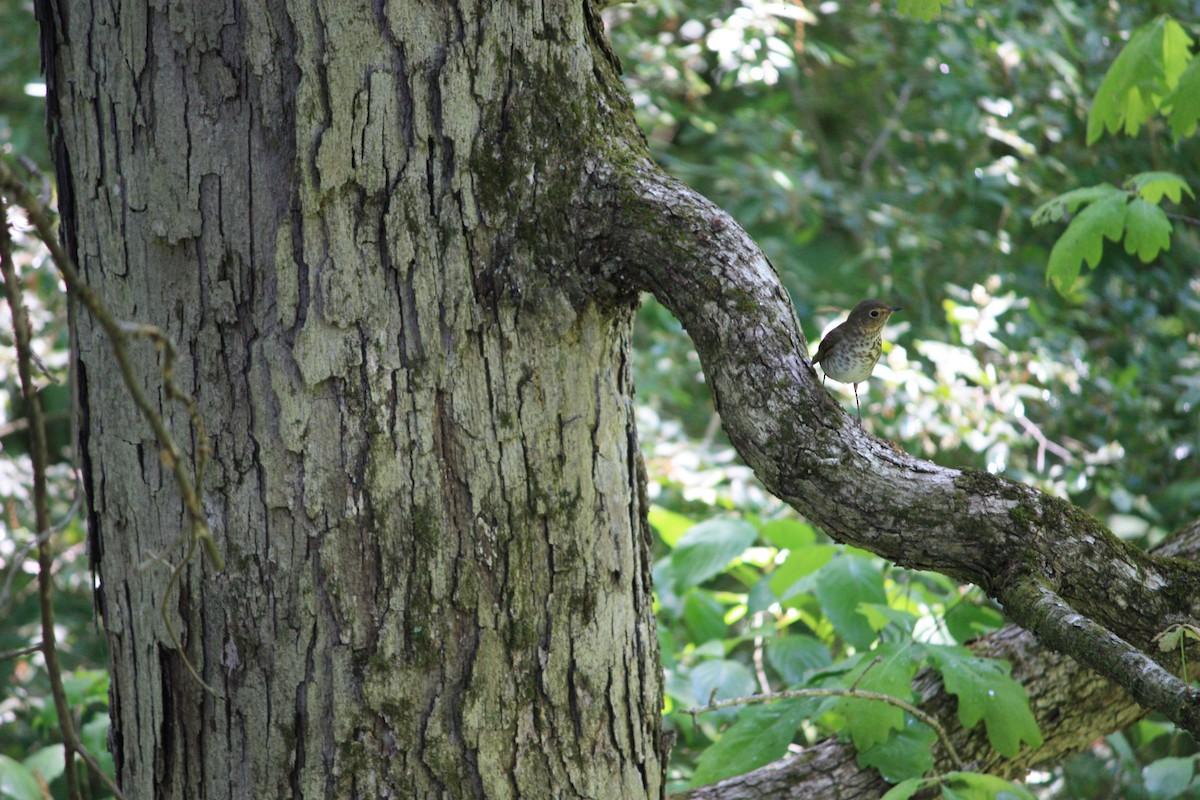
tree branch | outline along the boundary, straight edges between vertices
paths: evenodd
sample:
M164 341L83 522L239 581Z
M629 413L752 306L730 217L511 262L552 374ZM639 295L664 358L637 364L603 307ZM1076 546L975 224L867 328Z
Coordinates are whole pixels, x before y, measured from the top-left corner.
M949 469L914 457L859 428L819 384L792 304L773 268L744 231L712 203L660 171L641 153L632 153L617 168L601 162L589 166L590 181L579 201L588 222L582 232L588 243L581 265L595 280L652 293L679 318L695 344L726 429L741 454L767 488L823 527L834 539L870 550L906 568L934 570L980 587L1003 603L1008 617L1118 683L1127 683L1141 700L1200 737L1200 699L1168 670L1147 670L1147 661L1163 657L1152 646L1154 635L1172 624L1200 618L1200 570L1195 563L1153 557L1123 542L1076 506L1013 481L978 471ZM1047 614L1046 595L1029 591L1038 585L1055 598L1054 614ZM1065 636L1062 627L1072 620L1080 624L1079 635ZM1135 650L1150 657L1134 664L1127 656Z

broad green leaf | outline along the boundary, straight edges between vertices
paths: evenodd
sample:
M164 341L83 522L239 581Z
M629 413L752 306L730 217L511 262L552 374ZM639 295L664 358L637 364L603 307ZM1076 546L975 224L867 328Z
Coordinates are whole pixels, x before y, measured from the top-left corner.
M84 745L93 756L105 772L111 777L115 777L115 766L107 745L108 734L110 726L110 718L108 713L98 713L85 723L80 730L80 737Z
M1078 278L1082 260L1086 260L1093 269L1099 262L1102 255L1104 238L1118 241L1124 230L1124 221L1126 206L1126 197L1124 193L1115 193L1104 199L1092 203L1075 217L1052 249L1048 267L1048 276L1060 292L1067 292Z
M692 694L701 705L707 705L711 699L722 700L746 696L755 692L756 684L752 675L746 667L738 662L730 660L711 660L700 664L691 672L691 686Z
M957 796L969 800L1037 800L1030 791L1019 784L986 773L966 772L951 772L944 776L945 788L951 788Z
M1181 796L1189 788L1195 773L1195 757L1166 757L1150 763L1142 769L1143 782L1151 800L1170 800Z
M949 0L898 0L898 11L902 14L928 22L938 15L944 5L948 4Z
M1009 677L1009 666L1000 661L978 657L965 648L954 646L925 645L924 648L942 675L945 689L958 697L958 717L965 728L972 728L982 719L985 723L989 742L1002 756L1013 757L1019 753L1022 740L1035 748L1042 743L1042 736L1029 707L1028 699L1023 687Z
M1192 190L1185 180L1170 172L1157 171L1136 174L1127 181L1127 186L1136 192L1142 198L1154 204L1160 203L1163 196L1167 196L1172 202L1179 203L1184 192L1190 197L1194 197Z
M815 593L823 611L832 624L836 632L856 648L865 649L876 639L875 631L858 609L860 603L886 603L882 572L873 561L843 554L824 566L817 577Z
M63 774L65 767L64 751L62 744L43 747L23 760L23 765L48 784Z
M874 767L887 781L894 782L918 778L933 769L932 746L937 736L933 729L909 715L905 715L905 728L895 733L884 742L866 750L859 750L857 760L861 767Z
M670 547L676 547L679 540L696 522L681 514L656 505L652 505L648 513L648 520L658 533L663 542Z
M1194 58L1185 69L1173 91L1162 100L1162 108L1167 114L1170 128L1177 139L1189 137L1195 133L1200 119L1200 58Z
M7 800L43 800L43 796L35 778L28 768L6 755L0 754L0 798Z
M928 781L914 778L902 781L887 792L880 800L908 800L921 789L928 785Z
M1168 90L1173 90L1177 85L1187 67L1193 58L1191 51L1193 41L1185 29L1179 22L1168 16L1163 21L1163 56L1165 83Z
M853 685L860 690L880 693L908 701L912 699L911 683L916 668L909 643L888 642L881 645L873 651L863 654L859 662L859 667L846 675L844 685L848 688ZM903 730L905 725L905 714L902 708L883 701L847 697L839 699L833 709L846 720L846 730L859 752L874 747L888 739L892 731Z
M699 644L724 637L727 629L724 618L726 609L710 593L696 589L688 591L684 599L683 619L694 643Z
M103 702L107 706L107 696L109 681L108 674L102 671L94 670L79 670L65 674L63 678L63 687L69 704L73 707L83 705L95 701Z
M801 684L813 670L821 669L832 664L832 657L828 648L816 638L806 635L786 635L767 640L767 659L771 666L783 679L786 684L791 685Z
M699 523L688 530L678 542L671 555L672 570L676 591L682 591L722 572L731 561L743 553L757 539L757 532L753 525L743 520L730 518L715 518Z
M813 545L791 552L783 563L771 573L770 585L773 592L782 600L786 600L800 593L811 590L808 585L798 586L797 582L825 566L838 551L835 547L828 545Z
M1157 205L1139 198L1129 203L1125 219L1125 251L1130 254L1136 253L1143 263L1148 263L1158 256L1159 251L1170 250L1172 226L1166 215Z
M797 519L784 519L772 520L763 529L763 537L781 549L788 549L793 551L810 546L816 541L816 531L812 526Z
M967 601L962 601L953 604L945 613L943 619L952 636L961 644L969 641L1004 625L1004 618L997 610L990 606Z
M917 616L905 610L894 608L887 604L865 603L860 603L856 610L863 616L874 631L879 632L892 625L907 634L911 634L917 621Z
M1133 136L1175 86L1189 58L1190 37L1178 22L1164 15L1135 30L1107 73L1093 101L1087 124L1087 144L1092 144L1107 130L1114 133L1122 131Z
M811 700L793 699L760 706L752 706L743 711L737 722L724 731L716 742L705 750L700 758L690 783L692 787L706 785L734 775L741 774L778 759L785 755L800 723L809 715L814 704Z
M1117 195L1124 195L1123 191L1108 183L1094 186L1079 188L1057 196L1044 203L1036 209L1031 219L1032 223L1036 226L1059 221L1067 214L1073 214L1080 205L1088 204Z

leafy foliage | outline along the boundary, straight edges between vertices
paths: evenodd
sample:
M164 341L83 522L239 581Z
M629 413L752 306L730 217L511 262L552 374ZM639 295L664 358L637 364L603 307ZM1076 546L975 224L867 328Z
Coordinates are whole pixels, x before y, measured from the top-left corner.
M955 4L825 4L783 14L784 3L708 0L688 4L643 0L609 10L610 29L644 128L660 163L730 211L764 248L788 285L812 342L862 297L889 297L905 307L888 328L889 347L864 393L866 425L909 450L945 464L1000 471L1076 501L1130 540L1147 545L1200 514L1195 411L1200 400L1200 287L1192 267L1200 255L1196 227L1167 203L1185 204L1200 179L1200 154L1194 140L1171 139L1196 123L1199 100L1190 80L1196 58L1179 70L1178 32L1162 20L1163 68L1147 96L1159 103L1138 124L1143 140L1103 139L1086 149L1090 109L1112 62L1125 48L1120 32L1145 24L1144 8L1126 4L979 3L970 13ZM668 721L679 737L673 756L673 786L700 784L779 755L792 711L703 714L693 728L688 673L709 659L741 661L763 689L847 687L878 654L899 674L924 665L937 668L960 697L964 725L983 725L991 744L1006 753L1041 740L1021 690L1000 663L974 662L963 645L1003 623L1002 614L980 594L938 576L907 573L834 544L764 494L738 460L719 430L695 354L670 314L648 299L636 330L640 427L658 520L672 520L659 545L662 565L670 563L681 520L738 514L760 532L740 558L677 598L658 582ZM877 766L905 797L931 786L947 797L1028 797L1027 790L984 776L925 778L932 731L905 714L899 727L888 710L883 743L874 729L856 739L860 764ZM830 734L853 736L843 704L814 703L788 744L802 747ZM1083 756L1098 777L1131 782L1162 753L1145 747L1123 761L1099 751ZM1119 796L1064 786L1071 764L1045 777L1057 797ZM1079 246L1057 251L1057 232L1047 222L1067 222ZM757 725L771 729L754 758L743 758ZM1058 295L1046 292L1046 263L1061 264ZM1121 129L1131 121L1128 90L1119 108ZM1191 755L1177 736L1177 758Z
M1179 23L1169 16L1163 15L1136 29L1110 68L1093 101L1087 125L1087 143L1091 144L1098 140L1105 130L1134 136L1156 111L1162 109L1166 98L1171 97L1169 108L1194 122L1200 108L1188 102L1198 89L1188 86L1181 94L1173 94L1192 58L1191 47L1193 40ZM1197 79L1193 71L1188 77L1189 81Z

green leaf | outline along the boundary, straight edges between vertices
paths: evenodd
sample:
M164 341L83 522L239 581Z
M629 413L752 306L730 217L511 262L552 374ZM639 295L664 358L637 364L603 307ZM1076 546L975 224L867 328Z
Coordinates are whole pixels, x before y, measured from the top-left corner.
M914 778L902 781L887 792L880 800L909 800L918 791L928 785L929 781Z
M712 697L715 701L751 695L756 689L755 680L747 668L739 662L728 660L710 660L698 665L691 673L691 686L692 694L700 704L707 705Z
M872 560L842 554L823 567L817 578L815 593L823 611L837 632L848 642L858 649L865 649L877 638L874 630L858 609L860 603L886 603L882 572Z
M1192 136L1196 131L1200 116L1200 59L1193 59L1182 74L1173 91L1162 100L1161 107L1167 114L1172 133L1179 139Z
M881 744L858 752L857 763L863 767L874 767L889 782L904 781L922 776L933 768L932 746L937 737L933 729L909 715L905 715L905 726Z
M28 768L11 758L0 753L0 798L7 800L43 800L43 796L35 778Z
M707 785L731 776L741 774L778 759L785 755L799 725L809 715L814 704L809 700L796 699L777 702L772 704L747 708L736 722L721 734L720 738L702 753L690 782L691 787Z
M1130 254L1136 253L1143 263L1148 263L1156 258L1160 251L1170 250L1172 226L1166 215L1157 205L1139 198L1129 203L1125 219L1125 251Z
M813 545L816 539L816 531L812 526L798 520L785 518L771 521L763 529L763 537L779 548L795 551Z
M43 747L23 760L23 765L48 784L64 773L65 766L64 750L62 744Z
M824 567L838 551L835 547L828 545L813 545L790 552L784 563L771 572L770 584L772 591L783 601L810 589L809 585L797 585L798 581Z
M901 14L919 19L926 22L930 21L939 14L943 6L948 4L949 0L898 0L898 10Z
M832 657L829 649L821 642L812 636L804 635L788 635L767 640L767 661L788 685L802 684L812 671L832 665Z
M1035 796L1021 785L986 773L964 772L952 772L944 775L945 789L953 789L956 797L960 797L964 800L995 800L999 798L1018 798L1022 800L1036 800Z
M916 668L911 656L912 652L910 643L887 642L861 657L858 668L844 676L845 686L856 685L857 689L885 694L904 700L912 700L911 682ZM845 697L837 701L833 709L846 720L846 730L857 749L861 751L874 747L887 740L892 731L904 730L905 724L905 712L897 706L882 701ZM867 668L877 657L880 661Z
M953 604L945 613L943 619L948 630L957 642L965 643L990 631L1000 628L1004 623L1004 617L991 606L967 601L962 601Z
M1180 203L1183 191L1190 197L1194 197L1192 190L1185 180L1170 172L1157 171L1136 174L1126 182L1127 187L1136 192L1141 198L1154 204L1160 203L1163 196L1167 196L1172 202Z
M64 674L63 681L63 687L69 704L73 707L85 705L91 702L102 702L107 705L109 678L107 673L99 670L78 670L73 672Z
M700 644L723 637L726 633L725 614L725 607L710 594L694 588L686 594L684 602L683 618L694 643Z
M965 648L954 646L924 645L925 650L942 675L946 690L958 697L958 716L964 727L971 728L982 719L985 723L989 742L1002 756L1013 757L1019 753L1022 740L1035 748L1042 743L1042 736L1029 707L1028 699L1023 687L1009 677L1009 666L1000 661L978 657Z
M80 728L80 738L84 745L93 756L107 775L115 779L115 765L108 749L107 742L110 725L110 717L108 713L98 713Z
M741 555L757 538L757 532L753 525L743 520L730 518L715 518L700 523L689 529L679 541L670 558L676 591L682 591L722 572L731 561Z
M694 525L694 521L683 515L663 508L657 505L652 505L648 513L648 520L658 533L663 542L670 547L675 547L686 531Z
M1098 185L1076 189L1057 196L1039 206L1032 215L1031 222L1036 226L1058 221L1068 214L1073 214L1079 206L1087 204L1110 197L1116 194L1124 196L1124 192L1111 184L1105 183Z
M1069 291L1078 277L1081 267L1081 260L1086 260L1092 269L1098 264L1103 252L1103 239L1119 240L1124 230L1124 219L1127 202L1125 194L1117 192L1104 199L1092 203L1075 217L1052 250L1048 267L1048 277L1062 294Z
M913 614L905 610L894 608L887 604L876 604L860 603L857 609L864 617L874 631L879 632L892 625L907 635L911 636L918 618Z
M1142 769L1143 782L1151 800L1171 800L1182 795L1189 788L1195 773L1195 757L1166 757L1149 764Z
M1087 124L1087 144L1093 144L1106 129L1113 133L1123 132L1133 136L1176 85L1189 59L1191 39L1179 23L1164 15L1135 30L1107 73L1093 101Z

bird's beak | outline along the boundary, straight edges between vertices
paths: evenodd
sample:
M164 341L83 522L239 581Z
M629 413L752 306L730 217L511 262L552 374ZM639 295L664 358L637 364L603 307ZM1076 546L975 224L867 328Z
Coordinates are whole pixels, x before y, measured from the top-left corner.
M903 307L897 307L899 306L895 307L889 307L890 311L894 312L902 310Z

